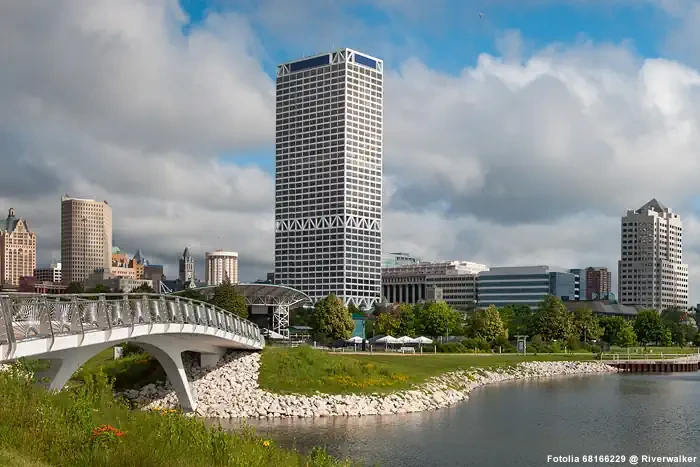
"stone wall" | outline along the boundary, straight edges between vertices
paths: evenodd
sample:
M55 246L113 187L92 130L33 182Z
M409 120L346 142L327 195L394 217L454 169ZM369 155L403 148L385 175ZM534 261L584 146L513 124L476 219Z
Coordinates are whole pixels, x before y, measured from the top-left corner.
M207 417L235 418L313 417L387 415L438 409L466 400L473 389L486 384L517 379L593 373L607 373L618 372L614 367L598 362L526 362L513 367L491 371L481 370L452 372L430 380L414 389L387 394L365 395L278 395L258 388L258 376L260 365L260 353L233 352L225 355L214 370L203 369L191 358L185 361L186 370L199 402L196 415ZM173 408L179 405L169 382L164 384L149 384L139 391L133 390L126 391L124 395L149 409L158 408Z

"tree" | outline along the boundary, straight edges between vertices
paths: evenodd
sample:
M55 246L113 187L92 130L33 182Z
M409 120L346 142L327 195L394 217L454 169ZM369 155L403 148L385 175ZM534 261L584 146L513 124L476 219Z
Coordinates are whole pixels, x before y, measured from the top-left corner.
M495 305L490 305L484 310L478 311L473 322L473 329L477 336L481 337L491 342L502 336L507 336L501 316Z
M143 283L137 287L132 290L133 293L148 293L150 294L155 293L153 288L147 283Z
M374 329L377 334L397 336L397 332L400 324L399 320L395 317L389 312L382 312L377 316L375 324Z
M533 311L528 305L509 305L498 311L503 311L501 315L504 326L507 330L509 336L524 335L532 336L537 333L537 322L538 314L533 312Z
M632 326L629 322L622 320L622 325L617 332L617 334L615 337L615 342L619 345L623 347L631 347L637 344L637 337Z
M583 307L578 309L574 312L573 323L579 339L582 339L586 343L589 339L594 340L599 339L603 332L599 324L598 318L593 313L591 309L586 307Z
M458 327L460 319L460 315L447 304L444 302L435 302L416 309L416 317L419 324L416 331L422 334L426 334L430 336L438 336L447 335L451 333Z
M654 310L642 310L637 315L634 322L634 330L638 340L645 348L648 343L656 342L660 342L664 336L664 327L659 314Z
M540 302L538 307L540 312L539 323L539 333L546 340L550 341L555 340L565 340L571 335L573 326L572 314L566 309L560 298L549 295Z
M197 290L193 289L185 289L174 294L180 297L192 299L194 300L205 301L205 297Z
M351 336L355 326L352 316L344 305L341 299L332 294L317 302L311 317L311 326L317 334L319 333L332 339L347 339Z
M697 332L695 336L693 342L694 345L700 347L700 332Z
M608 316L600 318L599 323L602 329L602 339L606 342L612 345L618 344L618 337L625 326L630 324L622 317L618 316Z
M403 304L399 306L398 313L398 326L396 330L398 335L402 336L406 335L411 337L415 337L416 329L415 316L414 307L408 304Z
M245 298L236 291L235 287L227 277L222 283L215 288L213 296L209 303L223 309L235 314L244 318L248 318L248 306Z
M673 338L672 333L669 329L665 328L664 327L661 337L660 342L662 346L666 347L670 347L673 343Z
M110 291L112 290L103 284L97 284L92 288L87 290L86 293L96 293L101 294L108 293L112 292Z
M83 285L79 282L71 282L67 287L65 291L66 294L79 294L84 293L84 289Z

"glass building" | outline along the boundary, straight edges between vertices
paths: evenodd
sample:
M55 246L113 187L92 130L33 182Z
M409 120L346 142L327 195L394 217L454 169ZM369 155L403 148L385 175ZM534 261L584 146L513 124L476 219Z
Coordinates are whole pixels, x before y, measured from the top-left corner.
M505 267L497 267L478 273L477 292L479 306L484 307L492 304L498 307L520 304L536 308L540 301L548 295L558 296L564 301L574 300L575 294L575 275L567 270L554 268L542 264L541 266Z
M276 129L275 282L296 288L308 294L315 301L331 294L341 297L345 303L367 308L380 299L381 291L383 90L383 61L349 49L342 49L282 64L277 67L276 102Z

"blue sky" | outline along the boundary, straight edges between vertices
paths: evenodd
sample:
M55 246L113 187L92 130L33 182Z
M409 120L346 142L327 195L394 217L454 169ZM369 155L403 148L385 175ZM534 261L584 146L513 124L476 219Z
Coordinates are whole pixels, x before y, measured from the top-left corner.
M400 2L387 2L392 8L378 6L384 3L359 0L330 2L316 13L304 13L308 25L299 25L301 34L294 28L285 35L278 33L267 17L281 3L247 0L179 0L190 20L183 28L186 34L203 23L211 12L242 14L248 19L265 52L261 60L268 75L274 76L275 64L341 46L357 48L385 59L385 67L397 69L407 59L416 58L432 69L456 75L466 67L474 66L479 55L483 53L499 56L502 52L499 42L507 31L517 31L521 36L524 57L551 44L567 46L582 41L600 43L624 44L643 57L655 57L663 54L666 33L672 25L672 19L653 2L641 0L634 2L623 1L535 0L512 1L508 0L493 0L414 2L422 8L396 7ZM268 172L274 172L273 146L252 152L221 154L222 161L258 165ZM332 19L340 23L330 31L320 34L328 44L325 48L304 36L313 36L315 24L325 23L328 12L332 12ZM289 0L292 9L314 9L315 0ZM380 50L389 50L391 57L384 56ZM383 45L374 48L373 41Z

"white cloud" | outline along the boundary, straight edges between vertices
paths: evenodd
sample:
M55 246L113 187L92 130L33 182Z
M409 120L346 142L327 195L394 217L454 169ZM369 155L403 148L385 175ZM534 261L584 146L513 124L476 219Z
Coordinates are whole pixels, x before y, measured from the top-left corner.
M251 19L235 14L213 14L186 37L181 31L186 19L174 0L10 1L0 7L0 48L0 191L0 208L15 207L38 231L42 262L58 256L59 197L63 193L109 200L114 209L116 243L132 251L141 248L172 275L177 257L188 244L201 259L205 250L222 248L240 251L244 279L259 277L271 267L273 252L273 179L259 167L218 163L216 155L264 151L273 143L274 81L262 70L269 57L249 26ZM627 208L637 208L654 196L681 213L686 221L685 255L691 266L691 289L700 292L700 226L693 209L700 138L698 119L700 75L696 69L671 60L639 58L627 44L593 44L584 40L569 48L555 44L531 54L527 40L510 31L499 44L505 58L481 55L476 65L453 75L434 70L415 58L398 63L387 58L385 110L385 249L410 251L426 259L466 259L494 265L547 264L569 267L593 265L615 269L619 253L619 219ZM309 24L306 10L289 17L256 9L256 22ZM395 13L405 4L391 0L389 6Z
M156 262L165 262L169 272L186 244L202 259L205 250L220 248L241 251L242 267L249 266L247 277L259 277L271 262L272 218L272 177L258 168L219 163L216 156L269 148L274 129L274 81L263 71L259 56L261 49L245 18L235 14L213 15L186 36L181 33L186 20L176 0L73 1L59 0L52 2L13 0L0 6L0 62L4 64L0 73L0 206L12 207L28 219L39 234L40 262L59 258L58 223L60 196L64 193L108 200L114 209L115 243L133 252L139 247Z

